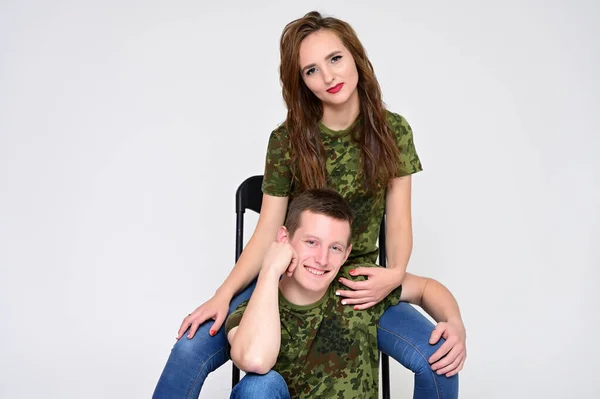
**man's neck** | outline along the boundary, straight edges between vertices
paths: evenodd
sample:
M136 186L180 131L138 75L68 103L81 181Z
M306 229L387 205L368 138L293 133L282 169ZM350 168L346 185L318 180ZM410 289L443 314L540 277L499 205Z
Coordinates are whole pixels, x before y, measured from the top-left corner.
M358 94L356 91L347 102L339 106L323 105L323 117L321 122L330 129L335 131L338 130L344 130L353 124L360 112L360 106Z
M309 305L317 302L324 296L327 291L328 286L323 290L319 292L309 291L297 283L297 281L292 277L288 277L287 275L283 275L279 283L280 290L284 297L291 303L295 305L302 306Z

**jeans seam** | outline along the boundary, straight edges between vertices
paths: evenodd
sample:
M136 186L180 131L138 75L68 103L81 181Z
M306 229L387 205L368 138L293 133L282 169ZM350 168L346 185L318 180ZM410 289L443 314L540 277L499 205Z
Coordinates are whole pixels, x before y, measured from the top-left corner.
M193 388L197 382L205 367L214 357L218 355L222 352L227 349L226 347L219 350L212 355L203 363L198 372L186 396L187 399L190 399L192 394Z
M416 352L420 354L424 360L428 363L427 359L424 354L419 348L412 344L409 340L404 337L401 336L394 332L383 327L378 324L377 328L382 330L393 335L402 340L413 348ZM439 387L436 378L436 376L432 370L430 370L431 374L433 375L433 379L435 386L435 387L437 394L437 399L441 399L440 394Z

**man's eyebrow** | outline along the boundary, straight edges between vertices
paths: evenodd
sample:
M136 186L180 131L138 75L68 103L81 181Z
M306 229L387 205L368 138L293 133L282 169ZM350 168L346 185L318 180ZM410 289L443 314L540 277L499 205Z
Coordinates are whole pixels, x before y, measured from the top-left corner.
M327 60L342 52L341 50L336 50L329 54L323 59L326 60ZM316 66L315 62L311 64L307 65L301 69L302 74L305 70L306 70Z

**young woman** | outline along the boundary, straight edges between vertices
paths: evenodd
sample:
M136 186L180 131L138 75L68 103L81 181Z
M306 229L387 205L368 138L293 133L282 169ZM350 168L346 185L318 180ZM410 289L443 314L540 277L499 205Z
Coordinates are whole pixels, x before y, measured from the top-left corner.
M411 196L411 175L422 169L413 141L412 131L404 118L385 109L373 68L362 45L350 25L343 21L311 12L287 25L282 33L280 46L281 58L280 75L283 94L288 110L286 122L271 134L268 145L263 186L263 203L256 229L233 270L212 298L183 319L174 347L154 393L155 398L197 398L207 375L228 360L227 341L222 326L228 314L250 297L264 254L284 220L289 198L307 188L330 187L342 194L350 204L354 215L352 252L340 274L340 280L348 289L339 292L342 303L360 310L375 305L401 284L412 249ZM378 348L415 373L415 398L456 398L458 393L458 374L466 359L465 332L462 320L439 320L436 327L409 304L401 303L388 309L378 322ZM386 216L386 249L389 268L362 268L358 265L376 262L379 225L385 209Z

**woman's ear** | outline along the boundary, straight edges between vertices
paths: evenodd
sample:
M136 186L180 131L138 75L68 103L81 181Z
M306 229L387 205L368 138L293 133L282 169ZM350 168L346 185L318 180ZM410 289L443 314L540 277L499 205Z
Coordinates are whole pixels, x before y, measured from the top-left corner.
M277 235L277 242L280 243L288 243L289 238L289 234L287 229L285 226L281 226L278 230Z

